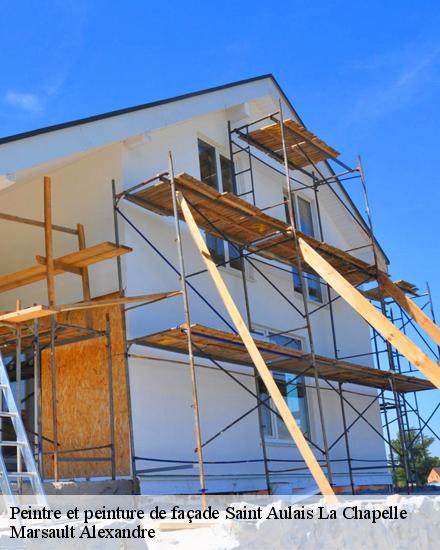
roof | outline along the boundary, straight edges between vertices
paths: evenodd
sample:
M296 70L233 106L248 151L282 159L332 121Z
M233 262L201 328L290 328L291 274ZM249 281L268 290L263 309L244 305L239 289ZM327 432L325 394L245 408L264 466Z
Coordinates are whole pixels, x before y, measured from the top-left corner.
M29 138L95 122L139 111L142 111L188 99L240 86L251 83L269 79L277 89L280 95L300 123L306 128L306 126L272 73L265 74L220 85L164 99L99 114L32 130L7 136L0 137L0 146ZM337 180L338 185L350 206L362 225L368 235L369 229L361 213L353 202L347 191L341 182ZM389 260L380 244L375 239L375 241L388 264ZM324 161L330 171L334 174L332 168L328 162Z
M279 90L284 99L293 110L294 110L275 78L271 73L258 76L196 91L164 99L107 112L57 124L37 129L0 138L0 145L55 131L89 123L142 110L149 109L186 99L231 88L266 79L271 79Z

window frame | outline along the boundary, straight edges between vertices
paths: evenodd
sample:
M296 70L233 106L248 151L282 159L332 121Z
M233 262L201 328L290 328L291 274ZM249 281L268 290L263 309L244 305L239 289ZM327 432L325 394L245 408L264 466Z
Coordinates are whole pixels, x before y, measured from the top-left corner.
M265 407L261 409L264 415L264 410L268 416L270 424L270 434L265 433L265 426L262 427L265 440L268 444L285 445L293 445L290 435L284 436L280 436L278 426L279 418L271 411ZM307 436L310 436L311 427L308 403L307 389L304 375L298 379L297 385L303 384L303 398L304 408L302 412L305 418L306 430L302 432ZM252 333L258 336L262 336L270 342L274 342L269 336L276 336L279 331L258 325L253 327ZM294 339L300 343L300 350L305 351L307 348L305 338L292 333L287 333L283 336ZM274 371L273 376L276 383L281 382L289 383L286 379L288 373ZM265 394L269 396L260 378L258 383L262 385L259 388L259 396L262 396L261 388L263 388ZM275 408L270 395L268 404L272 407L270 408Z
M322 281L320 277L308 272L304 272L304 276L306 280L307 292L307 298L310 302L315 303L323 304L324 301L322 293ZM293 196L294 210L296 219L301 227L301 218L298 198L309 204L310 210L313 233L311 237L316 238L316 229L317 221L316 204L314 200L306 196L302 193L295 192ZM298 284L295 280L299 280L299 275L295 267L293 267L292 274L294 292L300 294L302 293L301 284L301 280ZM310 292L310 290L312 279L309 278L313 276L313 283L316 279L317 288L319 288L319 298L314 297ZM285 187L283 190L283 197L284 201L288 200L288 192ZM288 214L287 202L286 201L285 206L286 223L289 223ZM300 231L306 234L303 230L299 227Z
M234 170L233 162L225 152L224 148L215 143L205 136L197 135L197 146L199 170L199 175L202 182L200 159L200 143L212 148L215 154L216 178L217 185L216 189L219 193L228 192L238 195L237 183L234 181L233 168ZM235 274L239 274L246 271L243 259L235 258L231 253L231 247L234 247L235 245L224 239L213 237L223 243L223 251L222 260L218 262L219 256L213 259L218 263L222 264L219 268L228 270L228 272ZM223 171L222 159L230 163L232 191L224 190ZM205 240L208 240L208 235L205 231ZM238 260L240 266L233 265Z

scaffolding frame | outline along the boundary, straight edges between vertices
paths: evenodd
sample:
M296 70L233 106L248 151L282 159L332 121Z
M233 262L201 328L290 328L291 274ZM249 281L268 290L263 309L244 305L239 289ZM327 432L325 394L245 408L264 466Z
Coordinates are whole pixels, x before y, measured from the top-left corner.
M292 274L292 270L276 265L255 257L259 252L246 251L246 246L240 246L229 240L238 255L233 257L251 265L274 290L289 304L299 312L305 322L304 326L283 330L279 334L290 334L307 329L311 351L309 366L291 381L295 389L300 377L313 370L314 385L310 386L302 381L298 383L316 390L318 396L324 391L337 392L340 401L343 431L333 442L329 443L326 436L325 423L320 405L321 430L323 435L323 449L309 439L310 444L322 454L317 462L323 463L331 480L331 462L345 462L352 492L356 491L354 473L361 470L379 469L396 475L396 456L404 465L408 493L416 485L412 473L415 468L410 466L410 450L416 439L423 436L423 431L429 428L429 422L440 406L438 405L426 421L420 415L416 398L414 407L410 405L404 394L396 392L391 384L389 390L390 398L383 389L376 395L345 390L341 382L336 385L321 376L318 381L310 317L316 312L328 306L335 360L348 359L339 357L333 303L341 297L332 293L329 284L320 280L320 285L326 289L326 301L309 311L306 281L308 277L299 261L296 267L301 280L301 294L303 302L303 312L281 291L270 280L256 264L265 264L274 269L281 269ZM344 251L349 252L364 248L370 248L374 258L374 279L378 280L380 272L378 261L378 245L374 235L365 179L360 157L357 166L353 168L335 158L330 159L344 170L337 174L326 159L325 163L331 175L325 176L319 166L304 154L313 172L289 163L284 134L290 130L285 127L280 100L278 111L236 128L228 121L228 138L235 190L238 176L248 173L252 185L237 196L250 196L255 206L255 192L253 170L253 162L260 162L286 178L288 196L289 221L296 241L298 225L293 204L298 189L307 188L313 191L316 205L320 241L325 242L319 203L319 188L325 185L360 227L369 240L369 244ZM156 182L167 181L170 185L174 206L176 193L173 170L159 174L117 194L113 185L115 235L119 234L118 217L125 221L144 241L181 279L182 286L191 290L235 333L234 328L188 280L206 272L206 269L187 274L177 268L120 208L120 200L129 200L134 192ZM377 466L352 466L357 461L370 462L353 457L350 445L349 431L354 424L361 420L368 424L382 439L388 447L389 457ZM282 154L275 160L283 166L283 170L253 152L256 146L249 137L249 128L256 124L261 124L266 119L279 125L283 143ZM278 415L263 398L258 396L258 378L254 371L256 392L252 394L257 404L203 442L198 432L196 449L199 465L202 448L231 428L257 408L262 452L262 459L241 462L264 462L266 489L270 491L270 474L278 471L270 471L269 464L277 461L267 456L261 413L263 406ZM365 354L359 354L355 357L368 355L374 358L377 368L382 370L382 354L387 353L388 371L401 373L401 354L391 348L387 340L373 330L372 343L375 348ZM341 182L357 178L361 181L367 215L368 224L364 222ZM365 418L365 414L374 403L379 403L383 424L381 433ZM360 412L345 396L348 392L371 397L372 401ZM244 265L242 271L243 290L248 328L253 329ZM193 354L198 355L197 345L192 341L190 328L186 333L191 372L194 368ZM413 414L418 421L419 433L412 441L408 441L409 414ZM343 438L346 454L346 459L331 459L330 451ZM203 354L214 366L243 386L237 378L214 357ZM392 444L391 426L396 421L398 425L398 434L401 444L401 454ZM380 310L389 317L389 303L378 285ZM235 167L235 156L244 154L247 158L249 167L238 171ZM138 457L134 457L138 460L184 464L194 462ZM296 169L312 181L312 185L306 185L292 175ZM408 325L418 330L414 322L399 305L402 319L407 316L402 328ZM351 408L357 416L348 426L346 417L346 407ZM179 214L175 207L173 214L176 226L176 239L180 243L178 227ZM166 467L139 471L146 472L167 471L175 467ZM432 298L428 292L431 316L435 320ZM202 494L206 492L204 477L199 480ZM191 208L203 217L202 213L185 197ZM179 263L183 258L183 249L179 243ZM338 185L343 197L333 188L334 182ZM384 350L379 349L379 341L386 345ZM293 468L296 473L308 468ZM221 230L214 226L216 234L221 234ZM395 411L396 417L391 419L391 411ZM259 209L265 211L277 205ZM197 384L193 378L193 390ZM226 265L226 261L216 266Z
M92 327L91 309L134 303L144 305L177 295L179 291L130 297L125 297L121 292L119 298L93 300L91 296L88 265L111 258L116 258L120 267L120 255L131 250L117 243L115 247L98 245L88 249L86 245L85 230L81 223L74 228L52 223L52 208L51 177L44 176L44 221L32 219L0 212L0 220L36 227L45 230L45 257L36 256L37 264L44 266L43 275L31 272L36 268L26 269L0 278L4 283L1 291L19 287L41 279L46 282L48 306L39 305L22 308L21 300L17 300L15 310L0 313L0 348L6 359L5 363L10 381L16 382L15 398L21 415L21 404L34 397L34 429L27 428L40 476L43 480L45 460L51 459L53 466L53 479L56 483L60 479L59 466L61 462L108 462L110 466L110 476L113 481L117 478L116 459L116 443L114 403L112 333L109 313L105 313L105 328L101 330ZM58 435L57 379L56 350L60 347L96 338L105 338L106 358L106 376L108 403L109 444L78 448L61 448ZM102 257L83 260L80 266L54 258L53 249L53 231L76 237L79 252L101 253ZM73 273L81 278L83 300L72 304L57 305L54 281L55 275L65 272ZM43 350L49 352L52 411L52 439L44 435L42 423L41 360ZM84 310L84 326L58 320L58 313ZM21 381L33 378L33 392L23 397L21 389ZM78 452L108 450L108 456L76 456ZM22 468L19 452L17 452L17 472ZM52 446L54 450L43 450L43 442ZM131 418L129 413L130 445L132 445ZM18 492L22 491L22 483L17 483ZM48 323L42 324L42 319L48 319ZM131 462L134 453L130 452ZM113 243L101 243L108 246Z

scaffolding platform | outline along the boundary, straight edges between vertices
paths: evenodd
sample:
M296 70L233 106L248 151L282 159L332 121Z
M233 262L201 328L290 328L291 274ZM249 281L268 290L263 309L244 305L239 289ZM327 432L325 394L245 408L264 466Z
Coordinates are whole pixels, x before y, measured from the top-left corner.
M184 172L175 177L176 188L184 194L185 198L193 208L194 216L198 226L213 236L225 239L267 259L275 260L287 265L296 267L297 253L292 232L288 224L264 213L258 208L233 194L227 192L221 193ZM329 244L323 243L298 231L298 235L316 249L353 284L359 284L375 279L375 268L367 263ZM142 207L161 215L173 216L172 198L168 181L164 180L135 192L125 194L126 199ZM312 271L308 266L304 263L304 270Z
M317 370L319 378L338 382L358 384L384 390L391 390L390 379L393 379L395 390L402 393L433 389L433 384L427 380L397 373L359 365L318 355L316 355ZM192 324L191 329L191 335L195 355L221 361L253 367L253 363L240 337L231 333L211 328L198 324ZM298 375L312 375L313 370L309 354L284 346L260 340L254 340L257 346L269 368L273 371L278 371ZM129 343L143 346L163 349L174 352L188 354L187 339L185 324L180 326L131 340Z
M330 159L334 159L339 156L339 152L337 151L300 124L290 119L285 119L283 122L284 126L287 154L289 165L291 169L300 168L308 166L318 162ZM275 122L261 128L247 132L240 131L239 129L235 130L241 139L247 142L270 156L278 161L283 162L283 148L280 122Z
M128 247L119 245L109 242L103 242L96 245L69 253L54 260L54 275L58 275L67 272L71 272L80 274L81 270L93 264L125 254L133 250ZM47 271L45 259L37 256L37 265L12 273L0 276L0 292L4 292L46 279Z
M382 297L389 297L389 295L384 288L377 286L363 292L363 295L369 299L376 301L380 301ZM394 284L407 294L411 294L414 298L419 296L419 291L418 287L411 283L407 281L403 280L399 280L394 282Z
M289 225L282 221L266 214L261 210L235 195L227 192L221 193L185 172L175 176L175 188L182 193L192 208L197 225L209 234L229 241L267 259L276 261L296 268L298 251L295 245L295 240ZM297 235L316 250L353 285L357 285L376 280L377 270L374 266L332 245L320 241L297 230ZM134 192L127 192L123 194L127 200L160 215L173 216L172 197L168 180L162 177L161 181L143 188L138 189ZM398 281L397 285L405 292L413 292L416 287L405 281ZM309 265L302 260L302 268L308 272L313 272Z

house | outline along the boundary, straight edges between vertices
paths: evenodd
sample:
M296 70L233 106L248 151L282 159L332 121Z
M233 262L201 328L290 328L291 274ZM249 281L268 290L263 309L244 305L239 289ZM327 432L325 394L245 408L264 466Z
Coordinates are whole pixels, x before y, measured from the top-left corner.
M186 198L231 295L271 369L277 385L318 460L334 487L381 486L391 483L381 415L383 392L391 389L387 375L374 367L369 325L312 271L298 267L289 229L292 214L303 237L319 249L353 284L372 283L373 265L385 273L389 261L377 242L373 250L370 230L329 163L339 153L307 130L273 76L268 75L173 98L0 139L0 206L1 250L0 309L9 312L39 304L51 307L52 316L37 318L12 331L7 321L0 334L3 357L21 398L24 419L44 479L85 481L108 479L139 483L129 489L146 494L198 493L200 472L194 432L194 389L188 365L186 318L181 295L179 256L172 210L169 150L178 188ZM180 220L192 334L205 483L207 492L293 492L314 490L314 481L239 339L185 224ZM277 135L266 134L278 126L280 105L295 140L287 139L291 164L292 209ZM48 296L49 264L42 213L52 216L54 282ZM396 392L427 390L432 384L417 377L395 374ZM101 307L88 308L91 301L101 301Z
M439 467L435 467L433 468L432 468L428 476L427 481L428 484L436 484L440 483L440 469Z

